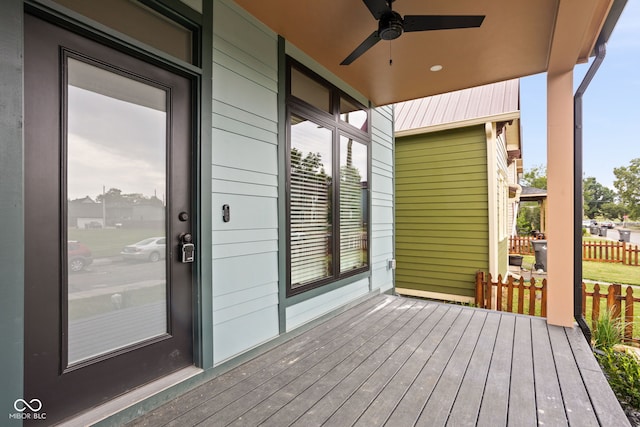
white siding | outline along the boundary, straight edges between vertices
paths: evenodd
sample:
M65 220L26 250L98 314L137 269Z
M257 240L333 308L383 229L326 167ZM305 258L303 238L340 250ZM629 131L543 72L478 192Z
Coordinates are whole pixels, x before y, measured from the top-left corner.
M213 307L214 363L218 363L278 335L278 304L277 145L277 36L250 17L233 3L225 0L216 0L214 4L213 97L212 219L213 227ZM221 209L224 204L229 204L231 221L227 223L222 222Z
M372 114L372 174L371 197L372 212L371 227L371 249L372 289L378 289L382 292L389 290L394 286L393 270L388 269L388 261L394 258L394 231L393 220L394 216L393 209L394 197L393 170L394 166L393 155L393 110L391 106L375 108Z

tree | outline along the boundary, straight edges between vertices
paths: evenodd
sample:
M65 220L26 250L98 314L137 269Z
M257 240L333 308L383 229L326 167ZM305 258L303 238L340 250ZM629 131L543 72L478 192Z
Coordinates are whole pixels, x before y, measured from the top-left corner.
M524 186L532 187L540 189L547 189L547 171L545 166L539 165L533 167L527 171L524 172L521 182Z
M584 214L587 218L591 219L604 214L603 209L603 205L609 203L613 203L616 195L614 191L597 182L596 177L588 177L583 180L583 204Z
M521 235L525 235L529 234L534 230L540 230L540 207L537 202L522 202L518 210L517 225L518 233Z
M627 209L619 203L613 202L608 203L602 203L601 209L602 215L606 218L613 220L618 220L623 221L623 215L627 213Z
M614 168L613 172L616 178L614 185L617 190L621 202L628 211L629 216L632 218L640 218L640 158L631 159L629 166Z

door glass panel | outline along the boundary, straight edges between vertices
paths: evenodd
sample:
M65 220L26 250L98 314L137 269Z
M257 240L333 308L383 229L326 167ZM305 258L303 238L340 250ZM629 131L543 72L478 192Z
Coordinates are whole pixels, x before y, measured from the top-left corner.
M67 64L67 197L68 319L67 360L71 365L167 333L166 199L167 95L164 90L68 57Z

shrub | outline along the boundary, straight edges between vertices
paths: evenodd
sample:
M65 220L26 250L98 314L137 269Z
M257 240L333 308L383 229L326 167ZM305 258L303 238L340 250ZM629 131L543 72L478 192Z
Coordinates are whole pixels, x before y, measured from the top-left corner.
M595 325L593 332L594 348L601 350L611 349L614 345L622 343L622 322L618 319L613 317L611 312L607 308L600 316Z
M597 355L598 360L607 378L612 389L620 401L636 409L640 409L640 359L634 353L626 352L616 352L612 348L608 348Z

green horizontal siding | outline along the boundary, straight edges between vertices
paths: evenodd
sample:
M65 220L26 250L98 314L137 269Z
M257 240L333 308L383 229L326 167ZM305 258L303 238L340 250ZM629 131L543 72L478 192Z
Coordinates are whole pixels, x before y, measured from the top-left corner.
M483 125L474 127L400 138L396 140L395 164L396 168L396 286L415 290L474 297L475 271L488 269L488 206L486 138Z

